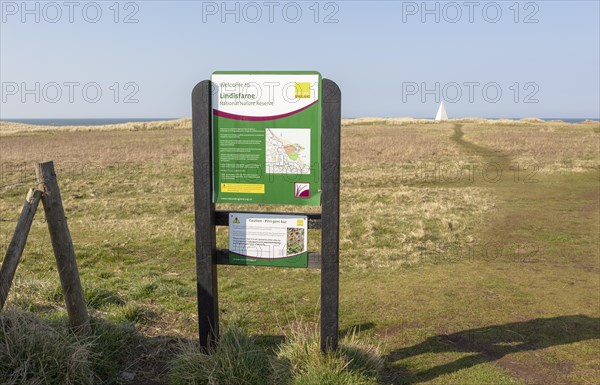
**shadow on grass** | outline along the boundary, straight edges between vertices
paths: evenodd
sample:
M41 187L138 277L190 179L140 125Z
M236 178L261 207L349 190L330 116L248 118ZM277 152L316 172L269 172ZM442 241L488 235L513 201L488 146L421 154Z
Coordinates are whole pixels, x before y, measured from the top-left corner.
M385 375L386 379L394 384L416 384L429 381L441 376L469 368L479 364L496 361L509 354L527 351L534 351L549 347L600 338L600 318L595 318L582 315L573 315L504 324L460 331L449 334L444 333L431 337L419 344L393 351L386 356L387 367ZM393 363L428 353L476 353L448 363L430 368L416 373L412 373L402 367L402 363Z

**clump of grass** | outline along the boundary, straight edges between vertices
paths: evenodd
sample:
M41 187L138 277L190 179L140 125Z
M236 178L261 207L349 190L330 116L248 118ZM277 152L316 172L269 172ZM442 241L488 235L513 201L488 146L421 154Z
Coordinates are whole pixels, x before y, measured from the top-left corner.
M111 305L123 305L125 302L115 293L109 290L104 289L95 285L89 285L83 285L83 288L82 288L86 305L91 308L97 309L101 309ZM46 289L42 298L51 303L64 303L64 299L63 290L59 284L57 284L52 287Z
M359 338L355 332L343 337L337 350L326 354L321 353L319 335L316 327L312 327L305 323L297 323L290 331L286 332L286 340L278 349L276 353L278 359L274 361L273 384L308 385L378 385L379 374L383 366L383 362L378 348L370 345Z
M91 320L91 334L84 337L74 335L63 317L54 321L43 320L30 313L11 308L0 314L0 384L5 385L29 384L52 385L82 385L104 383L113 383L123 364L124 353L134 345L138 337L134 329L130 325L114 324L96 319Z
M221 335L218 347L208 354L201 352L197 344L184 346L182 353L174 360L170 372L170 384L176 385L265 385L271 370L267 353L260 347L240 327L232 327Z
M162 278L160 278L149 283L146 283L136 289L132 296L133 299L140 300L159 297L171 298L176 297L187 297L194 296L196 292L185 286L181 281Z
M285 341L269 354L262 348L239 326L230 327L221 337L217 348L207 354L202 352L196 344L184 346L182 351L173 362L170 371L170 384L175 385L331 385L377 385L383 362L378 349L365 343L354 332L343 338L337 351L325 354L320 351L319 335L316 329L303 322L299 322L285 334Z
M2 373L2 384L10 385L25 384L49 384L79 385L94 384L96 377L91 363L95 359L90 339L78 339L65 327L54 327L42 321L31 314L9 310L0 315L0 373Z
M119 309L120 317L125 321L131 322L135 324L142 325L151 323L158 316L156 312L148 308L138 304L128 304Z
M125 302L118 295L113 292L96 286L84 285L83 290L84 297L87 305L90 307L97 309L105 307L109 305L123 305Z
M123 323L114 323L99 319L92 319L91 323L93 344L92 347L95 357L92 363L92 368L98 377L105 383L112 383L128 360L128 356L127 352L137 346L140 338L132 324Z

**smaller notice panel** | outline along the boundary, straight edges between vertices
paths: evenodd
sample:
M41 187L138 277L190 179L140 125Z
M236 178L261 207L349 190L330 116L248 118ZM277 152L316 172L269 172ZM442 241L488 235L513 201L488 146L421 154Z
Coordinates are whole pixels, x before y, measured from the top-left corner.
M241 213L229 213L229 260L230 264L289 267L308 267L307 241L308 233L308 216L296 215Z

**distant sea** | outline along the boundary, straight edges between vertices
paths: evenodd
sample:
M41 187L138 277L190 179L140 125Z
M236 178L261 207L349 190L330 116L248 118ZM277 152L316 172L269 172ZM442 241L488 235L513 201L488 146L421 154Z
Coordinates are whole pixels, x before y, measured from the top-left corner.
M591 121L599 121L599 119L597 118L539 118L545 121L559 120L563 121L567 123L577 123L586 121L590 120ZM508 119L519 120L524 118L510 118ZM490 119L503 119L501 118L487 118Z
M538 118L545 121L560 120L567 123L578 123L590 120L591 121L600 121L600 119L596 118ZM515 120L519 120L524 119L527 117L519 118L512 117L510 118L499 118L495 117L493 118L485 117L480 119L497 120L504 119ZM475 117L455 117L451 116L450 119L462 119L477 118ZM428 119L433 120L433 117L415 117L415 119ZM342 117L344 118L353 119L358 118L362 117ZM404 118L402 117L383 117L391 119L397 118Z
M144 122L168 120L174 120L180 118L102 118L64 119L48 118L46 119L2 119L2 121L13 122L34 125L57 126L91 126L115 124L134 122Z
M174 120L180 118L99 118L77 119L58 119L49 118L45 119L2 119L2 121L14 122L34 125L57 126L91 126L115 124L134 122L143 122L167 120ZM588 120L593 120L598 121L598 119L590 118L541 118L546 121L555 120L561 120L570 123L576 123ZM502 118L486 118L494 120ZM508 118L511 119L518 120L522 118ZM432 119L430 117L421 119Z

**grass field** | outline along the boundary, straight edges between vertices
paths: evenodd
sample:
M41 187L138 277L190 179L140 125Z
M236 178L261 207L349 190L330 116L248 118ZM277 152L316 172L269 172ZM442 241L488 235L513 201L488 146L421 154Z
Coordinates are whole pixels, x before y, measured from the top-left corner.
M600 125L596 122L568 124L562 122L457 120L441 123L407 120L365 119L345 122L342 132L340 327L373 344L384 363L380 384L595 384L600 376L600 178ZM105 348L96 354L112 355L112 364L98 369L109 383L144 384L167 384L169 368L182 345L189 346L197 336L192 163L190 120L182 120L171 123L133 124L90 130L79 128L52 129L2 123L0 127L0 242L3 257L28 188L35 186L34 162L54 160L78 260L86 301ZM319 272L307 270L219 266L220 311L223 321L241 324L261 348L274 348L284 332L299 321L318 322ZM39 210L6 307L31 325L64 325L66 314L46 225ZM226 206L230 209L298 210L292 207ZM309 249L318 250L319 233L310 230ZM218 231L218 245L226 248L227 229Z

